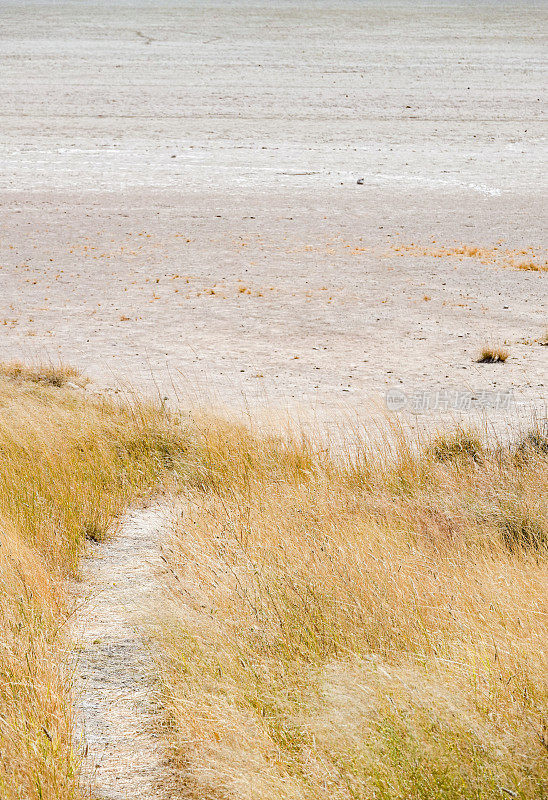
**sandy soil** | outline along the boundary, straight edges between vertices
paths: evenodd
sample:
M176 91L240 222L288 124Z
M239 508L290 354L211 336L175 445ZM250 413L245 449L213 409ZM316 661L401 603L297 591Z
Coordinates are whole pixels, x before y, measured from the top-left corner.
M241 408L313 412L325 420L343 414L366 416L383 405L386 389L403 388L409 398L454 387L479 403L484 392L513 392L519 409L545 406L548 350L537 342L548 324L545 275L503 267L504 253L533 248L535 263L542 263L545 240L542 114L542 6L532 2L511 3L317 2L40 3L0 1L3 80L1 87L0 219L0 358L62 358L85 368L101 388L127 382L164 393ZM492 264L475 258L429 257L397 245L428 247L432 242L449 248L459 244L491 248L502 240ZM507 342L511 355L506 365L478 366L473 361L481 344Z

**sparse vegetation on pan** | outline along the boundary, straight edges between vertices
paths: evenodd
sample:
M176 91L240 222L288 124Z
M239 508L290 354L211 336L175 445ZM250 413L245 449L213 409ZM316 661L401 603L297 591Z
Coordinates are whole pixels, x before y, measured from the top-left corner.
M28 365L18 361L13 361L0 364L0 377L3 377L18 381L23 381L42 384L60 388L70 383L80 386L85 386L87 380L78 369L68 365L62 364L44 364Z
M391 250L401 256L409 255L436 258L474 259L482 264L542 273L548 271L548 262L546 258L546 251L539 248L530 247L523 249L511 249L503 247L500 242L492 246L477 246L465 244L441 245L432 240L430 245L421 245L414 243L401 243L391 246Z
M481 351L477 359L477 363L505 363L509 356L509 352L503 347L484 346Z

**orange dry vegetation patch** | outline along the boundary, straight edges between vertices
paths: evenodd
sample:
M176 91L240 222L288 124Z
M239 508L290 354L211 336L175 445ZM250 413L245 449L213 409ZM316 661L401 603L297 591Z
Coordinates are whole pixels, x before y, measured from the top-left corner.
M453 257L458 259L471 258L477 259L479 263L541 272L548 271L548 261L540 248L506 249L497 244L491 247L479 247L462 244L451 246L439 246L435 244L425 246L412 243L408 244L400 243L391 247L391 251L398 253L402 256L406 255L423 256L435 258Z

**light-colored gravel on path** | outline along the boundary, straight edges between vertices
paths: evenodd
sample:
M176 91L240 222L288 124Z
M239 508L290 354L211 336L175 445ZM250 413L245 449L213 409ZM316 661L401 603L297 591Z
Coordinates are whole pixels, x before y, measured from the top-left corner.
M146 633L146 621L160 589L157 573L160 565L160 538L170 515L167 507L156 506L128 513L116 536L99 545L83 563L82 580L77 589L79 604L73 634L77 644L76 661L77 749L84 754L83 790L94 800L165 800L174 796L170 785L162 736L156 717L160 710L154 706L154 669Z

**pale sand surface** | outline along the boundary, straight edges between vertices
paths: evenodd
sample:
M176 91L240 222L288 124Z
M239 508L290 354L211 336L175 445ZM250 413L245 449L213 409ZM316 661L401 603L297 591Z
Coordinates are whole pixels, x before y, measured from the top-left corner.
M164 530L172 520L168 507L157 506L142 510L133 510L122 519L117 535L99 546L83 563L83 582L74 588L80 604L72 625L76 646L74 654L75 690L77 701L77 733L75 744L78 754L82 753L82 790L85 797L103 800L166 800L174 796L173 781L169 771L159 712L154 696L156 683L154 662L147 631L162 596L161 581L161 542Z
M61 358L84 368L101 388L126 382L165 394L209 400L232 408L306 410L329 419L343 412L365 416L380 407L386 388L400 387L410 392L456 387L477 396L482 391L513 391L521 409L546 403L548 349L536 343L548 325L545 275L481 263L477 259L433 258L394 250L394 244L491 246L503 239L502 249L541 248L545 245L542 33L546 17L541 3L319 3L1 2L0 169L0 358ZM481 344L507 342L511 357L505 365L477 366L473 360Z

